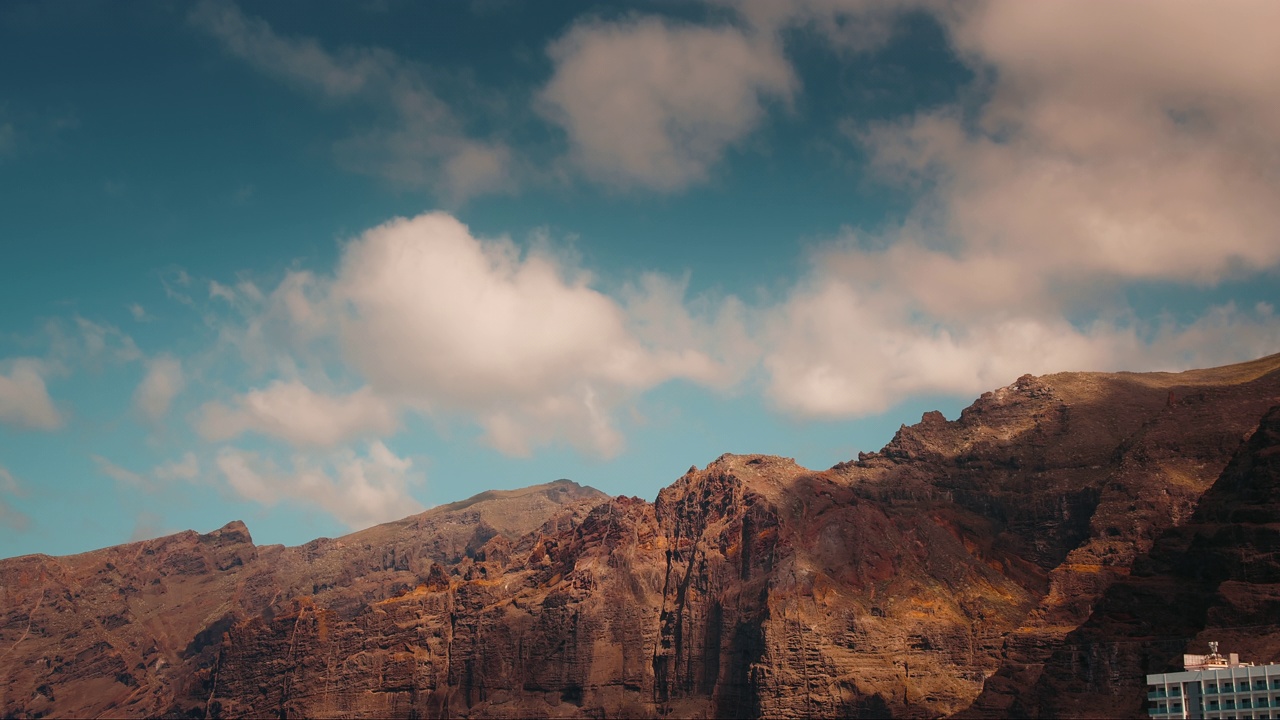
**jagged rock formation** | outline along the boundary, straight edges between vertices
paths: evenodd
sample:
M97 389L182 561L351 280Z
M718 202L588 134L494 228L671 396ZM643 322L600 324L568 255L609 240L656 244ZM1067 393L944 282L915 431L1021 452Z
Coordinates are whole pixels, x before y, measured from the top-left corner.
M494 493L335 540L319 540L297 548L255 547L241 523L204 536L188 533L66 558L35 556L0 561L0 714L31 715L602 717L933 717L950 714L1100 715L1141 710L1143 673L1158 671L1206 626L1274 622L1276 599L1274 492L1259 477L1275 471L1276 412L1222 473L1265 412L1280 401L1280 355L1241 365L1177 374L1075 373L1025 378L979 399L954 422L930 412L878 451L818 473L777 457L727 455L678 479L652 502L613 498L564 482L513 493ZM1148 612L1167 614L1160 637L1122 624ZM1273 624L1242 650L1273 654L1280 638ZM1160 610L1150 603L1177 581L1185 601ZM1105 654L1099 642L1134 637L1133 652ZM1214 552L1213 573L1193 570Z
M435 563L456 563L490 538L522 535L556 517L570 523L606 496L595 490L562 481L518 491L492 492L334 540L320 539L295 548L254 545L244 524L237 521L204 536L191 532L65 557L34 555L0 561L0 716L155 716L174 711L203 713L203 703L196 703L203 671L215 662L225 633L246 618L270 617L298 597L320 602L335 612L346 612L417 586Z
M1082 716L1136 717L1145 714L1145 674L1181 671L1180 658L1192 636L1198 648L1215 639L1247 659L1274 660L1280 657L1280 490L1280 407L1273 408L1217 481L1203 496L1189 521L1165 532L1133 566L1132 573L1110 586L1090 618L1053 651L1038 682L1010 709L1020 716Z

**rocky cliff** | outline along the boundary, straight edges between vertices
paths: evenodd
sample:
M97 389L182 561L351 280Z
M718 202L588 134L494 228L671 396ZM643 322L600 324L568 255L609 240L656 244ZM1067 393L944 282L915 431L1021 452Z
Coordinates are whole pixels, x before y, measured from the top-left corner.
M436 563L455 564L495 537L518 537L557 517L569 523L606 497L597 490L562 481L519 491L489 493L337 539L319 539L299 547L255 546L244 524L237 521L204 536L191 532L65 557L34 555L0 561L0 716L152 716L204 711L192 698L205 692L200 686L205 670L215 663L225 634L247 618L269 618L298 598L321 603L332 612L347 613L417 586Z
M484 496L348 536L292 548L254 545L239 522L205 536L189 533L63 558L32 556L0 561L0 713L8 715L375 717L896 717L1142 714L1144 672L1159 672L1209 628L1237 628L1213 636L1263 660L1279 652L1274 485L1280 414L1263 415L1280 401L1280 355L1251 363L1179 374L1076 373L1024 378L981 397L954 422L930 412L878 452L817 472L777 457L724 455L702 469L692 468L651 502L607 497L567 482Z
M1276 661L1280 656L1280 406L1272 409L1216 482L1204 495L1188 521L1165 531L1133 565L1131 573L1112 584L1097 602L1093 614L1052 650L1037 681L1009 709L1017 716L1090 716L1135 717L1145 715L1145 674L1181 671L1181 655L1215 640L1247 660Z

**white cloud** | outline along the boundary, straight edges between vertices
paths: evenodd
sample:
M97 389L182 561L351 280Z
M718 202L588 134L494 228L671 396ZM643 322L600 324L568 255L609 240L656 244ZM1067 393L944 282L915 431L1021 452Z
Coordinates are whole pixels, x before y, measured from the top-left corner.
M379 441L373 441L363 457L347 449L323 460L295 456L287 470L267 458L232 448L226 448L218 453L216 464L231 488L238 496L269 506L286 500L313 505L329 513L353 529L400 518L422 510L422 506L409 494L409 488L422 482L421 476L412 472L412 461L397 456Z
M151 320L152 318L147 312L144 307L137 303L132 303L127 307L135 321L144 322Z
M1255 3L1116 3L1087 14L1064 2L976 4L946 18L958 48L973 66L994 71L995 80L976 127L955 110L933 112L872 130L863 136L883 169L917 175L937 184L935 198L943 213L937 231L954 240L949 252L963 259L994 256L1018 265L1021 272L1076 283L1083 278L1158 279L1207 284L1280 263L1280 137L1273 132L1280 120L1280 88L1272 80L1280 70L1280 51L1266 29L1280 22L1280 6Z
M511 156L503 142L469 138L455 112L433 92L422 69L382 48L346 48L332 53L314 39L287 37L276 33L266 21L243 14L234 3L206 1L195 6L189 15L192 23L221 42L226 50L265 74L317 93L330 102L363 104L391 117L386 123L336 143L335 152L339 161L356 171L379 175L397 184L432 187L455 204L480 193L508 190L511 185Z
M683 377L720 389L727 389L742 380L760 358L758 340L751 335L750 328L755 322L757 312L732 295L721 297L706 295L691 298L687 296L688 276L678 280L652 271L640 276L636 282L625 285L619 294L619 300L627 318L629 330L643 346L661 350L669 359L681 358L690 371Z
M568 132L571 161L591 179L620 188L639 187L671 192L706 180L711 167L721 159L726 149L744 139L762 120L767 98L789 101L799 85L776 40L771 34L750 34L732 26L708 27L677 25L651 17L618 23L579 23L549 48L556 72L538 97L543 114Z
M603 456L618 452L624 442L614 420L618 410L642 392L677 377L723 390L753 366L758 353L745 328L747 311L736 298L685 300L686 284L651 273L622 288L616 299L591 287L591 277L569 258L559 257L544 238L523 253L510 239L478 239L450 214L438 213L387 222L348 242L333 276L292 271L271 291L237 307L245 316L244 324L227 324L221 335L256 372L289 379L204 408L196 424L204 438L222 440L253 431L301 445L333 446L354 438L385 436L395 431L400 409L477 423L488 442L506 454L522 455L541 445L564 442ZM368 386L350 395L325 395L308 388L329 385L328 377L360 377Z
M41 430L56 430L64 425L64 417L51 400L46 383L51 378L64 377L79 369L99 371L106 367L142 360L142 354L131 337L113 326L96 323L78 315L73 317L74 324L71 328L63 319L48 320L37 338L28 338L23 341L32 344L48 343L42 358L28 357L0 360L0 423Z
M232 438L249 431L285 440L293 444L331 447L357 437L385 435L395 432L398 423L395 405L376 395L367 387L345 395L330 395L319 393L297 380L273 382L265 388L251 391L235 398L230 406L217 402L205 403L196 427L204 439L219 441Z
M7 374L0 372L0 422L26 428L44 430L54 430L62 426L63 420L48 394L43 377L45 366L41 361L29 358L20 358L9 362L10 368Z
M796 289L785 304L773 310L766 344L771 348L764 361L770 376L768 395L781 410L801 416L820 417L860 416L885 411L906 397L933 393L969 395L1007 384L1024 373L1043 374L1062 371L1169 370L1216 366L1261 357L1280 349L1280 322L1267 311L1243 312L1232 305L1211 308L1189 326L1165 320L1141 321L1131 317L1110 321L1096 321L1082 329L1053 313L1034 315L1016 309L948 321L912 312L912 299L895 291L871 290L833 274L819 274L806 286Z
M181 362L172 356L162 355L147 362L147 373L134 394L134 405L150 422L157 422L167 414L174 397L182 391L185 385L185 380Z
M924 192L916 211L902 226L880 238L845 238L821 252L813 269L773 314L765 364L771 376L770 395L779 406L801 415L838 416L879 411L906 395L932 392L969 393L1006 383L1026 371L1179 368L1220 364L1273 353L1280 345L1280 322L1266 309L1209 308L1191 325L1137 318L1114 308L1124 286L1135 281L1211 286L1275 269L1280 256L1280 137L1272 131L1280 120L1280 50L1265 29L1280 21L1280 7L1262 4L1117 3L1086 14L1070 3L977 3L938 12L964 59L990 81L990 98L973 118L958 108L934 110L905 120L854 131L884 177Z
M347 246L328 299L334 307L343 308L339 323L344 353L381 396L403 398L421 409L462 412L480 420L491 442L505 452L522 455L535 445L561 438L607 455L621 447L609 417L615 407L634 394L677 376L711 384L720 383L727 367L690 343L692 332L663 336L664 329L694 322L670 296L647 309L642 324L611 298L589 287L589 278L541 253L522 255L509 240L478 240L455 218L439 213L390 222L369 231ZM654 289L636 288L631 303L639 308Z
M165 463L154 468L151 474L158 480L164 481L183 480L191 481L199 477L200 468L198 460L194 453L186 452L181 460Z

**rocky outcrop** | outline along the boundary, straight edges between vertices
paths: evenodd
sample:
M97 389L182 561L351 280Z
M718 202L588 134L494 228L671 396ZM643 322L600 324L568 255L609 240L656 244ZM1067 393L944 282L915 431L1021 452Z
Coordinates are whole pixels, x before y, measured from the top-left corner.
M1214 485L1202 497L1193 515L1184 524L1167 530L1133 566L1131 573L1110 586L1087 620L1054 649L1040 678L1013 710L1024 716L1131 717L1146 714L1145 674L1181 671L1181 654L1206 647L1212 639L1247 659L1272 660L1280 657L1280 507L1280 405L1269 412Z
M1142 673L1159 671L1207 626L1262 622L1275 615L1274 536L1266 482L1275 414L1253 433L1262 414L1280 401L1280 355L1243 365L1179 374L1066 374L1030 377L982 396L954 422L930 412L882 449L821 472L779 457L728 455L686 474L649 501L609 497L565 482L479 497L338 539L291 548L254 546L239 523L207 536L189 533L68 558L26 557L0 562L4 590L0 711L6 714L336 717L935 717L943 715L1092 715L1140 710ZM1134 635L1133 653L1097 650L1107 638L1119 638L1171 583L1184 588L1161 622L1165 636ZM1272 628L1235 647L1258 654L1274 652ZM1215 574L1193 569L1212 559Z
M208 695L204 677L216 661L224 636L246 618L269 618L302 597L320 603L335 613L346 613L412 588L429 577L433 563L454 563L474 550L475 538L519 537L557 515L582 514L605 496L595 490L564 481L517 491L493 492L334 540L321 539L296 548L254 545L244 524L237 521L204 536L191 532L65 557L34 555L0 561L0 716L156 716L167 713L203 715Z
M1077 488L1094 488L1098 498L1081 539L1049 573L1049 589L1022 626L1005 640L1004 662L999 672L987 681L983 692L964 716L980 717L1045 716L1056 712L1038 706L1036 690L1045 667L1061 671L1055 654L1070 644L1069 634L1092 615L1096 603L1114 582L1129 577L1134 561L1150 549L1158 536L1186 521L1242 442L1252 433L1260 416L1279 401L1274 356L1250 363L1213 370L1171 374L1070 375L1073 392L1092 391L1093 399L1082 403L1092 408L1100 401L1115 410L1110 416L1093 410L1087 425L1077 430L1083 438L1101 433L1120 438L1112 458L1101 466L1102 473L1079 473L1072 481ZM1095 709L1083 716L1107 716Z

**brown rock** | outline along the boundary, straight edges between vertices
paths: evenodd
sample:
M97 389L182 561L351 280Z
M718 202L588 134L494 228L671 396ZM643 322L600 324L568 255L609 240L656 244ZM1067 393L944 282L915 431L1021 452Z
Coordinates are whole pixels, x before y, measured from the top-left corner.
M1226 467L1265 411L1280 401L1280 355L1241 365L1179 374L1079 373L1024 378L981 397L954 422L932 412L900 430L883 450L817 473L777 457L724 455L703 469L693 468L655 499L612 498L566 482L479 497L337 539L320 539L297 548L255 547L240 523L204 536L188 533L66 558L32 556L1 561L0 714L340 717L934 717L956 713L996 716L1140 713L1142 674L1161 670L1206 628L1266 624L1280 609L1274 469L1280 414L1272 414ZM1272 630L1222 631L1215 638L1258 656L1280 650Z

